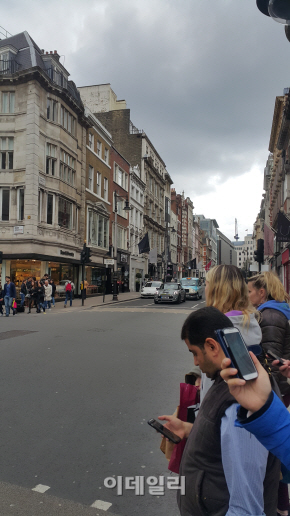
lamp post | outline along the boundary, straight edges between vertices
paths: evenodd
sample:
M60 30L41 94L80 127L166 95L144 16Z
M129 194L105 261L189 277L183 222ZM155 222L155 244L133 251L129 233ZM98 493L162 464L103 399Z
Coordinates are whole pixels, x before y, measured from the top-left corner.
M247 281L248 264L248 248L247 246L246 250L243 250L243 254L246 255L246 268L245 266L246 275L245 280Z
M118 301L117 283L117 211L118 205L117 207L118 202L122 202L124 200L123 196L118 195L116 190L114 193L115 199L114 208L115 216L115 220L114 225L115 223L114 232L114 266L113 287L113 299L114 301ZM132 208L129 206L129 202L128 197L125 201L125 204L124 211L130 211Z

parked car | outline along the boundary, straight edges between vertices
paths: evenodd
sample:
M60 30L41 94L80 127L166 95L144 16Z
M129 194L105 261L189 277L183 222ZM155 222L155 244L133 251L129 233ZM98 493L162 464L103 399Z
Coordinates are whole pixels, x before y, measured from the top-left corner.
M60 284L56 284L56 293L59 297L64 296L66 295L65 286L68 280L62 280L58 283Z
M154 297L155 293L159 291L157 290L161 287L162 283L161 281L149 281L142 287L141 292L141 298Z
M201 284L201 282L199 278L194 278L186 277L188 278L183 278L179 281L185 290L186 294L186 297L190 299L201 299L203 290Z
M154 303L157 304L163 302L180 303L186 301L186 295L185 291L180 283L164 283L157 292L154 297Z

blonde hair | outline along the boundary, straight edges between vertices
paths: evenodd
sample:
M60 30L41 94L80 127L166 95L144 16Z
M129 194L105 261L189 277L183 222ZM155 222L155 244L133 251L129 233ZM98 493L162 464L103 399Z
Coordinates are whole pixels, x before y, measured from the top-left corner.
M248 283L251 283L253 287L258 290L262 288L265 289L266 293L267 300L275 300L281 302L286 301L287 303L290 299L290 297L285 290L277 274L271 271L266 271L248 279Z
M250 322L250 314L256 312L249 299L247 286L240 270L236 266L230 265L219 265L214 267L207 273L206 278L208 285L206 297L206 302L207 306L212 306L224 313L234 310L241 311L244 316L244 322Z

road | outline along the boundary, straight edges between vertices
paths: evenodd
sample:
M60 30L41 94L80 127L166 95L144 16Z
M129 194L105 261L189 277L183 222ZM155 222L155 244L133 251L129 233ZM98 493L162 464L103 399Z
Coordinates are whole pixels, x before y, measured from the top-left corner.
M124 490L122 497L117 495L116 490L104 487L104 478L145 476L145 481L150 476L169 476L166 460L159 449L160 437L146 424L149 418L173 412L178 404L179 384L190 369L191 360L186 347L179 338L183 321L190 312L204 306L204 301L188 301L179 305L155 305L151 299L136 300L98 307L52 311L45 314L22 314L0 319L0 345L1 349L0 380L2 408L0 482L29 489L30 494L40 484L48 487L45 496L57 497L89 507L98 500L106 504L97 506L120 516L156 514L160 516L178 516L175 491L166 489L164 495L150 496L145 488L145 496L136 496L133 490Z

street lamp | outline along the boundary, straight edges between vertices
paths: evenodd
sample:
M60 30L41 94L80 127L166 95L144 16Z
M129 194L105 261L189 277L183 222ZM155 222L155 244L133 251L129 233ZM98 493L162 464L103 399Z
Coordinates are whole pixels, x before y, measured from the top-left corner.
M113 287L113 300L118 301L117 288L117 211L118 205L117 207L118 202L122 202L124 200L123 196L118 195L116 190L114 193L115 199L115 203L114 207L115 217L114 238L114 266ZM130 207L128 197L125 201L125 204L124 211L129 211L133 209Z
M246 275L245 280L247 280L248 264L248 246L245 251L245 249L242 251L245 256L246 254Z

